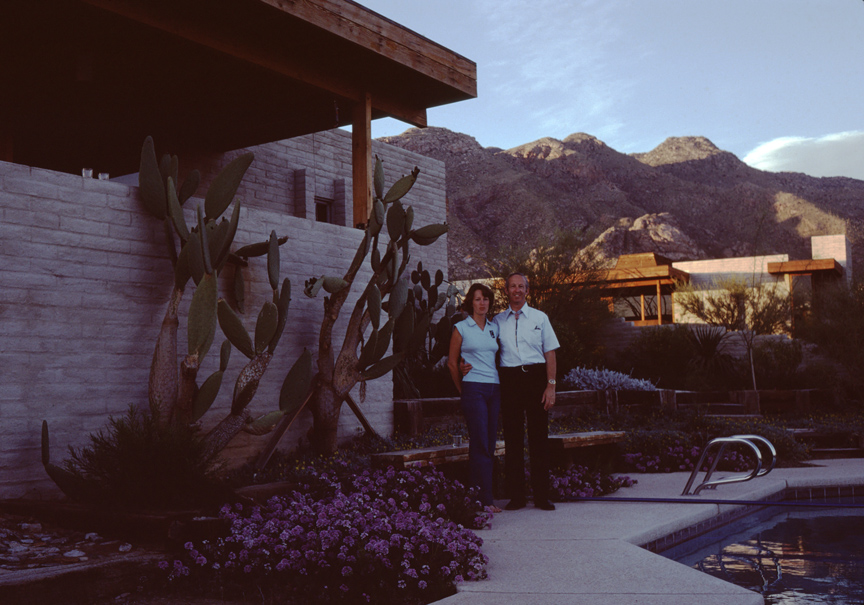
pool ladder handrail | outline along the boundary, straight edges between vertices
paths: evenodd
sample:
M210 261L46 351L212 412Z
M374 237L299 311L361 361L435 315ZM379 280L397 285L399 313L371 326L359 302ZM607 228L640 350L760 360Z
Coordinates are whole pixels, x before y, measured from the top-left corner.
M719 438L714 439L707 444L691 474L681 496L692 495L697 495L704 489L714 489L719 485L749 481L755 478L767 475L775 466L777 458L776 451L772 443L760 435L745 434ZM756 464L753 470L749 474L731 476L713 481L709 481L717 467L726 449L730 444L742 444L750 448L756 457ZM715 446L719 447L712 463L700 485L690 494L690 490L711 449ZM762 453L757 443L762 444L770 456L770 459L763 469Z

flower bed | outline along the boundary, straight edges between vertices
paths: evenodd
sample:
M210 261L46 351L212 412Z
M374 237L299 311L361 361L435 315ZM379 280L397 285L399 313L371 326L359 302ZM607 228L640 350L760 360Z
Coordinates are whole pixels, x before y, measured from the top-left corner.
M662 472L667 473L681 471L692 471L702 454L702 449L696 446L687 446L678 441L667 447L659 454L649 454L641 452L624 454L623 460L628 469L643 473ZM752 463L747 457L736 451L726 451L717 467L721 470L738 471L743 471L752 469ZM713 462L713 457L709 456L703 464L703 470L707 470Z
M220 515L231 523L230 534L213 542L187 543L184 559L160 564L172 580L188 576L206 581L209 586L257 587L275 595L318 602L377 602L400 603L428 602L451 592L458 582L485 578L487 558L481 551L482 540L468 528L483 528L493 517L477 500L475 490L447 480L435 469L369 471L339 480L332 473L314 474L302 491L270 499L266 506L245 507L240 504L223 507Z

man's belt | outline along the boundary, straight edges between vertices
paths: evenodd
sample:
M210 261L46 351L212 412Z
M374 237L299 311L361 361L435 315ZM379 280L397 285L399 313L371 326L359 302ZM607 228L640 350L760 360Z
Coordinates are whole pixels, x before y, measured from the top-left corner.
M502 366L499 370L504 370L513 371L520 370L527 373L533 369L540 368L545 368L546 364L544 363L537 363L533 364L526 364L518 366Z

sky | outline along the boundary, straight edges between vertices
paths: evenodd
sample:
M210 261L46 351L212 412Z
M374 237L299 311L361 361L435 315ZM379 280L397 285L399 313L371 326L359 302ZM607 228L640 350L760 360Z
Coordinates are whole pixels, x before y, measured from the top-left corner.
M428 124L474 136L482 146L508 149L547 136L561 139L577 131L593 135L620 153L647 152L672 136L702 136L761 170L802 172L814 176L864 177L864 0L359 0L359 3L476 62L478 78L478 98L428 110ZM373 121L372 137L400 134L410 126L395 119Z

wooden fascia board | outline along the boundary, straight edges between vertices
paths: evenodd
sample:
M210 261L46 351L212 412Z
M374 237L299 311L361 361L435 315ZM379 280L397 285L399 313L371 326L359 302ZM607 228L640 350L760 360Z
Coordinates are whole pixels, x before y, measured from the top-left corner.
M322 89L356 104L365 102L367 91L342 79L305 67L286 53L278 53L253 37L240 40L231 31L213 26L212 22L189 23L182 13L164 10L161 3L130 0L81 0L85 3L153 28L258 66L281 75ZM419 127L427 126L426 108L421 106L410 106L399 100L386 98L373 94L373 107L388 115Z
M672 267L668 265L623 269L611 269L600 273L602 282L631 282L635 280L668 280L672 282L680 280L683 281L689 281L689 273Z
M351 1L341 0L257 0L299 18L307 22L425 75L453 87L472 98L477 96L476 79L476 63L454 52L379 14Z
M602 290L608 290L632 288L643 288L656 289L658 285L665 288L675 286L678 282L674 280L667 279L663 280L653 279L647 279L643 280L624 281L610 282L598 282L597 287ZM645 292L649 294L652 292Z
M843 276L843 267L834 259L807 259L802 260L767 263L767 273L776 275L789 274L834 273L839 276Z

